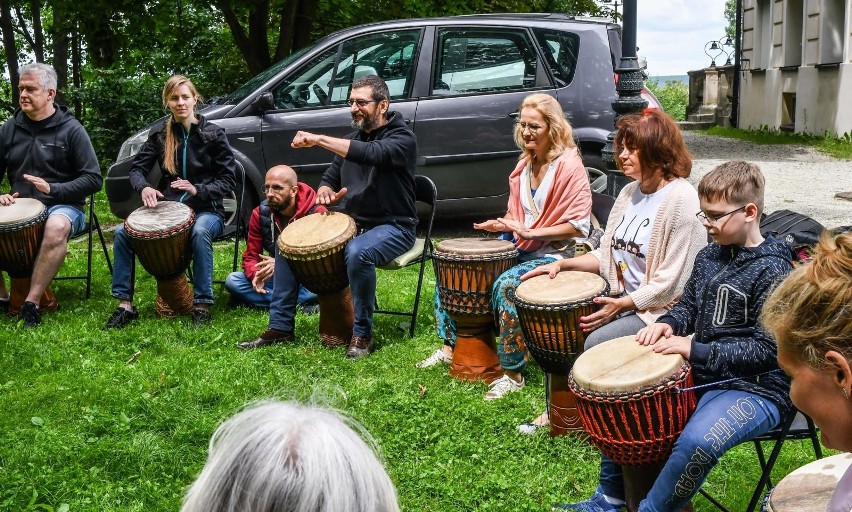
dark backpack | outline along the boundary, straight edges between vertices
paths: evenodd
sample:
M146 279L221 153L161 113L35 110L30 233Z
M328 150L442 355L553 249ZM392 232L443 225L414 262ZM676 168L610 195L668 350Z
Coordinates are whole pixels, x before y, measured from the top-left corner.
M760 225L761 234L765 237L770 236L787 244L794 252L798 260L807 259L807 251L816 244L825 228L817 221L802 214L788 210L779 210L763 216Z

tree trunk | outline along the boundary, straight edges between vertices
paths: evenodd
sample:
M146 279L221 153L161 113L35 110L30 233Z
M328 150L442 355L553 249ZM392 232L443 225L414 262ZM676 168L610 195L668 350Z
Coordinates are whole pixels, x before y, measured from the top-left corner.
M0 0L0 30L2 30L3 39L3 43L6 55L6 63L9 74L12 93L12 109L17 108L19 104L19 93L18 89L19 75L18 69L19 65L18 58L18 53L16 45L13 22L12 18L10 5L8 0Z
M292 50L298 50L308 45L311 41L311 33L319 4L319 0L299 0L297 14L294 25L294 30Z
M72 79L74 88L78 90L82 87L81 66L82 57L80 32L76 23L73 29L71 38L72 54ZM76 95L74 102L74 115L82 124L83 105L79 95Z
M65 105L66 103L65 93L68 83L68 58L69 44L68 29L65 10L58 5L54 5L53 12L53 27L52 31L53 47L53 65L57 74L57 103Z
M39 0L30 0L30 9L32 18L33 36L33 50L39 62L45 62L44 33L41 18L41 5Z
M280 18L279 27L279 34L273 61L276 62L287 56L292 52L293 38L296 10L298 6L298 0L287 0L279 11Z
M230 29L234 42L242 55L252 75L257 74L265 69L264 62L269 62L268 49L265 43L262 48L255 48L240 22L238 17L232 6L228 2L221 0L215 1L215 6L222 11L224 18ZM263 56L258 56L258 51L263 52Z

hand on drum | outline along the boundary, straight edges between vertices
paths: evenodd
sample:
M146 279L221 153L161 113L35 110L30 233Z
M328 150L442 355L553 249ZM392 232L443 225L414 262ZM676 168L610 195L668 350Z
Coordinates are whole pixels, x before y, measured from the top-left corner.
M688 360L691 352L691 341L689 338L678 336L673 336L669 338L663 338L657 341L652 347L654 352L664 354L679 354L683 357Z
M50 194L50 184L43 179L43 178L27 174L22 174L23 178L25 179L35 186L37 190L45 194Z
M509 231L509 228L497 219L493 219L480 223L473 223L474 229L482 230L490 232L499 233L505 232Z
M663 323L655 323L645 327L638 332L636 336L636 341L641 345L652 345L662 338L670 339L673 335L673 330L670 325Z
M161 192L157 190L152 187L145 187L142 191L140 195L144 206L150 208L156 207L158 200L163 198L164 196Z
M317 195L316 204L324 205L326 206L336 204L349 190L345 187L335 193L329 186L322 186L317 189Z
M599 310L592 314L580 318L580 322L579 327L586 333L590 332L614 320L618 314L626 309L623 303L624 297L620 298L604 297L594 297L593 302L598 305L601 306Z
M15 199L19 197L19 193L15 192L14 194L4 194L0 195L0 206L7 206L11 205L15 203Z
M540 275L548 275L552 280L562 270L560 262L564 260L555 260L553 262L543 265L537 267L522 275L520 279L524 281L530 278Z
M266 255L261 255L261 260L256 267L256 273L252 281L253 288L257 293L266 294L269 292L264 288L264 284L273 276L275 263L274 258Z
M179 178L173 181L170 186L174 189L187 192L194 197L197 193L197 189L192 183L187 180Z

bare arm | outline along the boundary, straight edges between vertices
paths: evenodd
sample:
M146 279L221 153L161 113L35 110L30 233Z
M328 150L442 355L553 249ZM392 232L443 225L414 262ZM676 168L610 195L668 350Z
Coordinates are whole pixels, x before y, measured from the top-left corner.
M507 218L498 218L497 221L500 222L516 233L518 237L529 240L536 240L547 241L562 240L573 237L582 237L583 235L569 222L551 226L531 229L526 227L520 222Z

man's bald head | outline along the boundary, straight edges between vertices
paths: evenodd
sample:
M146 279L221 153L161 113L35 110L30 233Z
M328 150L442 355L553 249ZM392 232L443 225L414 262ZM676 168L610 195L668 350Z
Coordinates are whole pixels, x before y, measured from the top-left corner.
M291 187L295 187L297 183L297 176L295 171L290 167L286 165L276 165L269 169L266 176L266 178L268 183L271 178L277 182L286 184Z

